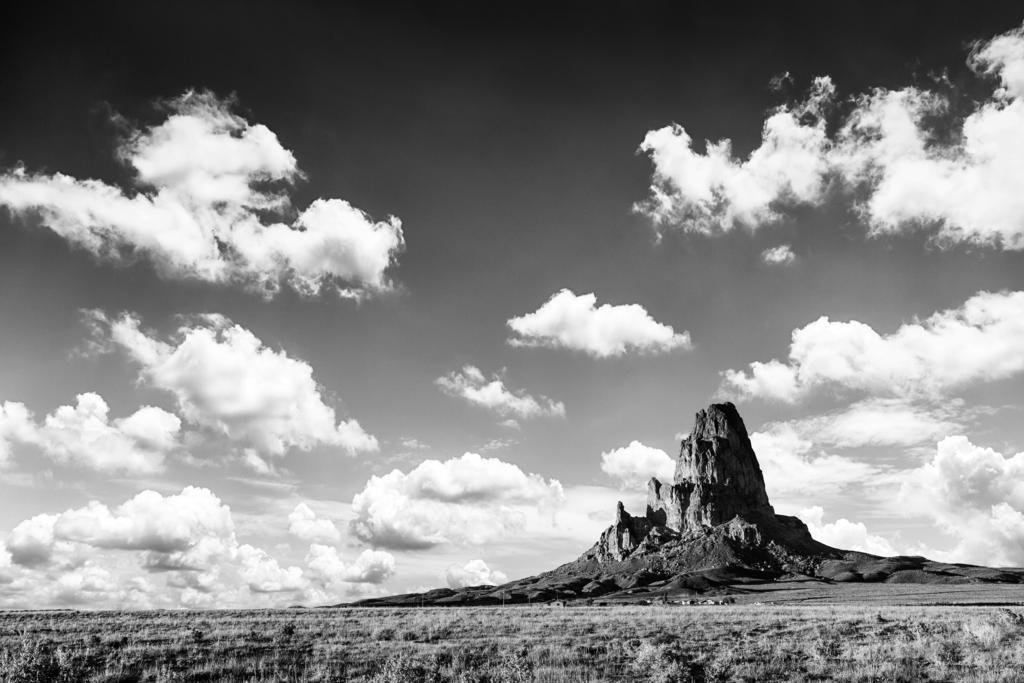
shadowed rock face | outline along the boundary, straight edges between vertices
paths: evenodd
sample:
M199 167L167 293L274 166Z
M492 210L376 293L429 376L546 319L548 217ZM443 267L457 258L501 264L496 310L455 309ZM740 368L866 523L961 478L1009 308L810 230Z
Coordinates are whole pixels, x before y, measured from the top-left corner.
M682 442L672 485L652 478L649 483L646 512L642 517L629 515L619 502L615 523L604 532L596 545L584 556L603 562L620 562L641 550L648 552L665 544L711 533L745 546L759 547L771 544L792 546L799 551L820 551L825 547L812 540L805 525L796 518L777 516L768 499L763 476L742 419L732 403L712 404L696 414L693 429Z
M774 515L767 496L763 476L750 442L744 423L732 403L712 404L696 414L694 428L682 443L674 477L675 486L688 490L690 503L684 515L683 524L693 526L721 524L737 515L749 513Z

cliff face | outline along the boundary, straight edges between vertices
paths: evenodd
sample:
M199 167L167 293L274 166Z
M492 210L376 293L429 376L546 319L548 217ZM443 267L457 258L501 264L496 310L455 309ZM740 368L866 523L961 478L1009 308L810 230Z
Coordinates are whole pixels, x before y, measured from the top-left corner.
M634 556L661 552L664 546L698 538L718 538L721 542L739 546L738 551L753 548L771 548L778 556L794 552L822 552L826 547L813 541L805 525L796 518L776 515L767 496L763 476L742 419L732 403L712 404L696 414L694 426L689 435L682 441L673 483L665 484L656 479L649 480L646 511L643 516L631 516L619 502L614 525L605 530L598 542L584 557L602 562L620 562Z
M682 442L675 473L673 489L682 488L680 495L688 503L683 513L683 524L690 527L713 526L727 521L740 514L773 515L774 511L769 502L762 473L742 419L732 403L712 405L696 414L694 428L686 439Z

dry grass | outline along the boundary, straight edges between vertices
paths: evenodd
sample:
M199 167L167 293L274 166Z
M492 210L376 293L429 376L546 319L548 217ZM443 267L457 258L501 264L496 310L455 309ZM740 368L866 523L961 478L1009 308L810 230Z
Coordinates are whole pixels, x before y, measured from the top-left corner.
M1024 681L1024 618L1020 610L993 607L755 606L709 607L628 606L601 608L452 608L182 612L12 612L0 614L0 678L6 681L492 681L933 681Z

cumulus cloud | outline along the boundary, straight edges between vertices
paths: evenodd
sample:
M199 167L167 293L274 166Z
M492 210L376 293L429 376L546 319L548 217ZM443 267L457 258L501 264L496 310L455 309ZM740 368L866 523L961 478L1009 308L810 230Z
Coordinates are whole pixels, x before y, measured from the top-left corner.
M564 496L561 484L555 480L545 480L540 475L524 473L517 465L467 452L462 456L445 461L425 460L407 473L396 469L387 475L373 476L353 499L352 506L355 517L350 526L357 537L376 546L404 549L429 547L445 543L479 543L523 529L528 513L559 504Z
M1024 451L1007 457L990 448L975 445L965 435L948 436L940 441L931 460L920 467L906 473L897 498L902 511L909 515L920 515L931 519L956 540L956 546L947 555L960 561L992 565L1019 565L1024 563Z
M730 230L739 225L753 226L777 218L773 203L783 199L801 203L816 203L823 193L829 168L825 156L829 143L821 110L834 96L835 88L828 76L815 79L809 99L797 107L778 107L764 122L761 145L743 159L735 159L730 139L706 143L704 153L695 150L691 135L680 125L667 126L647 133L639 149L652 160L654 170L649 199L635 207L661 224L678 224L689 230L704 233Z
M750 439L762 469L769 496L777 503L806 505L810 496L817 499L823 496L834 496L851 486L863 484L878 473L878 469L873 465L842 456L823 452L809 439L802 435L791 425L784 423L768 424L765 430L751 433Z
M643 488L652 476L663 482L674 481L675 463L667 453L660 449L648 446L635 440L626 446L602 453L601 470L625 488Z
M141 551L144 566L154 570L183 569L202 569L229 554L235 543L234 526L229 509L207 488L186 487L180 494L164 496L154 491L143 491L113 510L94 500L82 508L71 509L56 515L38 515L17 525L12 531L5 543L15 564L30 566L52 561L55 552L68 550L68 544L79 544L94 548Z
M290 448L306 450L318 445L336 446L351 455L361 451L376 451L379 447L377 440L352 419L338 421L334 409L325 404L309 364L289 356L285 351L271 349L250 331L218 315L203 316L179 328L168 342L142 330L140 321L129 313L112 319L94 310L90 315L98 337L105 343L123 349L140 367L141 380L173 395L183 418L189 423L212 430L265 455L281 456Z
M320 543L340 541L340 532L331 520L318 517L316 513L305 503L299 503L289 515L289 533L297 538L309 542Z
M335 548L313 543L303 565L284 563L262 548L238 540L231 509L207 488L185 487L179 494L165 495L148 489L114 507L96 501L56 514L39 514L16 525L3 541L0 557L8 583L0 582L0 605L24 607L86 605L95 607L270 606L297 602L319 603L365 590L359 586L379 584L394 575L394 558L382 551L366 550L351 563L343 563Z
M484 585L499 585L508 582L507 576L503 572L490 568L482 559L473 559L463 565L453 564L448 567L445 574L445 579L448 586L454 589Z
M768 265L775 266L783 266L791 264L796 260L796 256L789 245L781 245L769 248L762 251L761 256L762 262Z
M1024 178L1024 94L1016 78L1024 68L1024 30L1016 29L975 47L969 63L980 73L994 76L1002 86L963 120L951 143L939 142L942 132L932 122L945 119L950 104L943 95L914 88L891 91L882 88L860 98L858 106L844 126L835 153L837 167L850 184L867 188L868 197L861 207L875 233L895 233L927 227L936 229L940 243L963 242L994 244L1009 249L1024 249L1024 202L1018 190Z
M727 231L740 224L752 228L777 220L785 206L822 204L831 188L855 198L855 207L864 216L873 235L928 230L943 244L966 242L1015 249L1024 249L1024 200L1019 189L1024 181L1024 88L1020 85L1024 66L1024 26L975 45L967 62L979 76L993 80L997 86L965 115L959 115L948 94L915 87L893 90L878 88L850 99L850 112L826 128L826 119L836 92L829 77L816 78L806 101L773 110L764 123L760 145L744 158L734 158L729 139L708 145L703 153L695 150L691 137L682 126L669 126L648 132L640 148L654 164L650 198L636 207L660 225L704 233Z
M811 534L815 539L833 547L846 550L853 550L886 557L900 554L885 537L870 533L863 523L840 518L833 522L824 523L824 509L818 505L799 511L798 517L807 524Z
M473 404L489 409L503 417L524 419L542 416L552 416L565 417L565 407L563 403L544 396L534 397L524 391L514 391L509 389L500 376L495 375L488 379L476 366L466 365L459 371L454 371L438 379L434 382L445 394L463 399Z
M328 587L342 583L359 583L380 584L395 574L395 559L389 552L369 549L363 551L352 564L344 563L336 548L320 544L312 544L306 558L306 562L312 577L324 587Z
M726 370L722 392L743 397L756 397L796 402L818 387L825 387L895 397L938 397L965 385L1008 378L1024 370L1024 345L1019 343L1024 336L1024 292L979 292L958 308L937 312L925 320L904 324L891 334L879 334L870 326L857 321L834 322L824 317L793 331L788 361L751 362L748 371Z
M30 566L45 564L53 558L55 548L54 525L57 519L57 515L41 514L21 522L13 528L5 541L5 546L11 563L15 565Z
M306 584L302 569L296 566L281 567L277 560L268 554L265 550L246 544L238 547L238 557L241 577L246 583L250 591L257 593L292 593L302 590Z
M60 406L39 423L23 403L9 402L0 405L0 467L9 458L12 444L22 444L36 447L56 461L103 472L150 473L163 470L165 456L177 448L181 423L178 417L157 407L145 406L128 416L111 420L107 403L97 394L89 392L77 395L75 405Z
M31 413L24 404L15 402L5 402L0 405L0 469L9 465L13 443L19 442L26 443L35 442L37 438L36 433L37 429Z
M238 283L271 296L284 282L301 294L312 295L331 288L344 296L359 297L392 287L386 273L405 244L400 221L394 216L378 223L342 199L317 199L288 223L277 222L294 213L286 189L302 176L294 156L265 125L251 123L231 110L233 103L208 92L188 92L163 104L169 115L160 125L130 131L118 149L118 157L134 172L136 188L129 190L94 179L79 179L63 174L31 173L20 167L0 175L0 204L18 215L36 215L42 224L72 244L111 262L141 256L151 261L162 277Z
M689 332L676 333L671 326L659 323L652 318L643 306L638 304L618 305L604 304L597 306L595 293L577 295L569 289L563 289L555 294L536 311L508 320L507 324L515 334L508 342L514 346L562 348L584 352L596 358L621 356L631 351L652 353L691 348Z

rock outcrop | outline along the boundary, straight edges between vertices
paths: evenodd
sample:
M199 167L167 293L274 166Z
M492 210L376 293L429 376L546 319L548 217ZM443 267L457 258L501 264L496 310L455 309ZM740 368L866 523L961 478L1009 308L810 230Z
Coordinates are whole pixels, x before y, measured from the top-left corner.
M642 549L648 552L670 543L717 535L746 546L761 547L772 543L796 546L797 550L829 554L827 548L813 541L804 524L796 518L776 515L768 499L763 476L741 417L732 403L713 404L697 413L692 431L682 442L675 472L674 482L666 485L654 477L649 481L646 511L643 517L631 516L619 502L614 524L605 531L598 542L584 557L601 562L622 562Z
M598 542L577 561L577 565L598 564L612 571L640 569L672 573L727 567L780 574L788 572L812 573L823 560L840 558L843 552L814 541L804 523L795 517L776 515L768 499L763 476L742 419L732 403L714 404L696 414L693 428L681 445L673 483L664 483L655 478L649 481L646 510L642 516L632 516L619 502L614 523L603 532Z
M732 590L737 587L791 579L800 582L974 583L983 582L1024 583L1024 570L939 564L919 557L884 558L830 547L813 539L804 523L796 517L777 515L770 503L762 473L740 415L731 403L720 403L697 412L692 432L682 441L673 483L649 480L645 513L633 516L618 502L613 524L603 532L597 542L578 559L545 573L497 586L482 586L372 599L356 604L371 605L472 605L523 603L559 599L634 601Z

